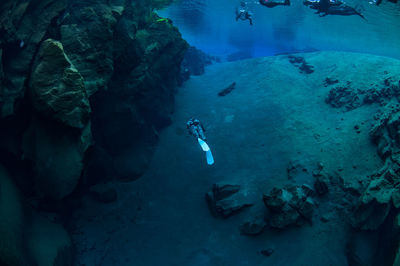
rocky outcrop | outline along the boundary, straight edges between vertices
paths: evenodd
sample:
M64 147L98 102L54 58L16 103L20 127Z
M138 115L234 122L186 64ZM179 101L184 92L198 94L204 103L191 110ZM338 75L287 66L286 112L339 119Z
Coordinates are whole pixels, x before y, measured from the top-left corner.
M67 6L66 1L43 0L41 1L16 1L4 0L0 5L0 30L1 34L0 41L0 47L3 51L2 65L3 64L4 77L1 83L2 88L0 92L1 111L0 116L1 118L9 116L15 113L19 101L24 97L26 88L25 83L29 77L30 69L35 53L37 52L38 46L45 36L51 24L63 11Z
M393 100L398 102L400 95L400 81L396 81L396 79L392 77L384 79L381 84L380 82L371 85L371 88L365 89L355 89L351 86L351 82L348 81L344 84L335 86L330 90L325 102L336 108L343 108L346 112L357 108L365 104L370 104L377 103L382 106L384 106ZM333 80L330 78L326 78L324 82L324 86L326 87L340 82L337 80Z
M378 153L385 162L383 167L371 176L369 185L360 197L354 211L353 226L367 230L373 230L378 228L383 224L391 209L400 207L399 200L399 193L398 188L400 185L400 134L400 118L397 107L391 106L386 109L386 112L382 112L378 121L371 131L371 135L373 142L378 146Z
M47 197L60 199L71 193L82 175L86 151L91 143L90 136L92 131L98 148L91 152L87 161L91 166L99 157L108 158L105 162L110 171L107 178L115 177L126 180L134 180L144 172L150 159L157 140L158 131L170 123L169 116L173 109L173 89L179 81L180 67L187 45L171 22L156 15L152 8L166 5L171 1L124 1L120 0L104 1L84 1L74 2L47 0L35 1L6 1L0 4L2 8L0 19L0 63L0 100L2 112L1 117L10 116L17 121L20 131L13 139L13 155L32 161L39 192ZM97 171L85 171L85 179L94 180L93 173ZM24 119L15 118L16 110ZM18 146L23 146L23 155ZM0 145L9 150L8 145ZM20 143L23 134L24 144ZM96 153L102 150L102 156ZM105 177L96 177L104 181Z
M216 61L220 61L217 57L211 56L207 54L193 46L190 46L188 49L182 62L182 66L181 66L183 71L187 71L189 75L201 75L203 74L205 70L205 66L209 65Z
M169 20L161 18L154 13L148 1L115 1L81 1L72 8L68 9L60 23L59 35L67 55L83 77L93 111L92 116L92 130L96 144L112 158L113 177L123 180L134 180L143 174L150 160L158 135L158 131L171 122L169 117L173 109L174 88L180 80L180 65L188 45L181 37L180 33ZM151 1L156 6L165 5L169 1ZM98 156L93 152L94 157Z
M290 55L288 57L290 63L299 69L300 73L306 74L310 74L314 72L314 66L310 65L304 58L305 57Z
M91 143L91 133L89 120L90 108L82 77L71 63L66 55L60 42L49 39L43 42L36 57L30 81L31 100L35 113L30 122L30 126L24 135L23 155L33 161L35 177L39 194L54 199L62 199L73 191L78 183L83 171L85 153Z
M359 96L351 87L347 86L339 86L330 90L328 95L325 101L333 107L337 108L341 108L344 107L347 111L355 109L362 105L362 101Z
M113 55L114 45L113 36L117 22L125 8L123 4L107 5L105 1L92 2L86 1L81 1L68 9L62 20L59 30L60 39L71 61L83 76L85 85L89 96L94 94L97 90L106 90L109 82L114 70L114 61Z
M78 128L82 128L86 126L89 121L90 107L83 79L78 70L73 66L64 52L63 46L60 42L49 39L43 42L38 52L30 79L30 87L33 107L43 116L47 116L67 126Z
M57 211L62 210L68 200L75 199L91 185L114 178L134 180L145 171L157 141L158 131L170 123L169 116L173 110L174 88L179 81L180 67L187 45L171 21L159 17L152 9L170 4L169 0L151 1L99 0L68 1L43 0L31 1L23 0L17 1L5 0L0 3L0 123L1 134L0 149L2 162L18 173L17 184L24 187L24 193L8 197L12 202L6 205L0 200L1 222L10 217L15 223L4 229L4 238L0 240L0 265L69 265L71 259L69 238L63 228L47 221L23 204L22 194L26 194L35 199L33 206L45 206L47 200L54 204ZM96 190L92 189L92 195L102 202L110 202L117 198L114 190ZM5 245L7 241L12 242L10 246ZM14 186L7 186L12 192ZM96 147L89 149L95 143ZM0 189L6 186L1 184Z

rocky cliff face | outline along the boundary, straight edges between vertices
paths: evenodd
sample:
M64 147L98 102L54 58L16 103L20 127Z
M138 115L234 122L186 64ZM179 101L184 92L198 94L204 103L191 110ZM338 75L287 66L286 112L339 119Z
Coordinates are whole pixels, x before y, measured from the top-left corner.
M171 1L89 0L80 1L50 0L5 0L0 3L0 138L1 163L4 167L0 187L5 191L10 186L15 193L13 204L4 203L4 197L0 197L1 224L6 224L0 229L18 236L11 251L0 239L0 263L8 265L25 265L34 261L35 265L68 265L70 259L58 259L70 255L64 247L70 246L68 237L63 228L57 225L60 237L54 240L54 255L44 260L40 248L34 248L41 235L49 233L40 231L51 228L48 221L37 214L37 207L23 207L23 195L33 199L31 206L42 206L50 198L58 211L79 187L115 178L130 180L138 178L145 170L157 141L157 132L170 123L169 116L173 110L174 88L177 84L180 71L180 65L187 47L179 32L170 21L157 16L153 9L167 4ZM29 230L33 236L28 240L22 237L24 230ZM33 247L29 252L23 249L29 244ZM17 228L12 219L20 221ZM29 253L28 262L22 257ZM24 218L28 210L30 219ZM16 215L11 217L8 211ZM25 223L34 228L28 228Z

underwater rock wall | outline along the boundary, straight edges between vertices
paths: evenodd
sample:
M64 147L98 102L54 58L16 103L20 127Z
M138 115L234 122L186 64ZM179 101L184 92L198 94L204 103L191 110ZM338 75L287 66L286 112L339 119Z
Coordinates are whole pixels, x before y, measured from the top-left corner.
M48 220L36 212L46 210L62 212L73 198L75 202L79 191L85 191L88 184L93 184L116 178L133 181L144 172L151 157L157 140L158 131L170 123L169 116L173 110L174 90L179 80L181 62L188 46L171 22L156 15L152 8L162 7L171 1L141 1L119 0L104 1L6 0L0 2L0 146L2 170L0 188L0 206L2 231L22 237L14 239L16 245L8 247L6 238L0 239L0 264L8 265L70 265L72 259L64 247L70 246L68 235L60 225L54 225L54 234ZM15 204L6 203L3 194L15 191ZM46 244L58 249L48 256L40 250ZM51 233L55 240L41 243L41 237ZM27 229L32 234L32 238L23 238ZM8 212L17 215L15 224ZM32 250L25 250L27 246L32 246Z

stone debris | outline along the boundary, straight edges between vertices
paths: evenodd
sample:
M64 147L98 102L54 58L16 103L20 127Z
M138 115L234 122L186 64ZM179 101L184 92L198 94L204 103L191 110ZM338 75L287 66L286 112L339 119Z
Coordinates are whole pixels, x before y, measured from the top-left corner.
M205 195L209 210L214 217L219 217L226 218L239 212L246 207L253 205L245 194L240 192L240 185L235 185L219 183L213 185L212 189Z
M289 185L283 188L273 188L269 194L263 194L263 200L265 205L269 211L267 218L267 223L274 228L284 228L292 224L301 225L307 222L312 223L313 212L315 205L311 195L309 187Z

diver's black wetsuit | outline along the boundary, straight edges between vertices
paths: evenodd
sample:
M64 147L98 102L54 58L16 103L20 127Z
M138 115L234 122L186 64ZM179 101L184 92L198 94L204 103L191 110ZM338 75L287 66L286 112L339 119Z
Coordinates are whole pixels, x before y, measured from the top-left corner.
M253 25L251 13L249 11L242 9L244 10L240 10L236 9L236 21L240 20L238 19L245 20L249 20L250 25Z
M331 2L329 1L331 0L321 0L317 2L306 0L303 3L303 4L310 7L311 9L315 9L320 16L333 15L340 15L344 16L357 15L364 19L366 18L359 12L353 8L344 4L344 3L339 1Z
M274 0L259 0L259 2L260 4L269 8L271 8L275 7L279 5L285 5L289 6L290 4L290 0L286 0L283 2L277 2Z
M382 2L382 0L376 0L375 3L376 5L380 5ZM397 0L388 0L389 2L396 3L399 1Z

